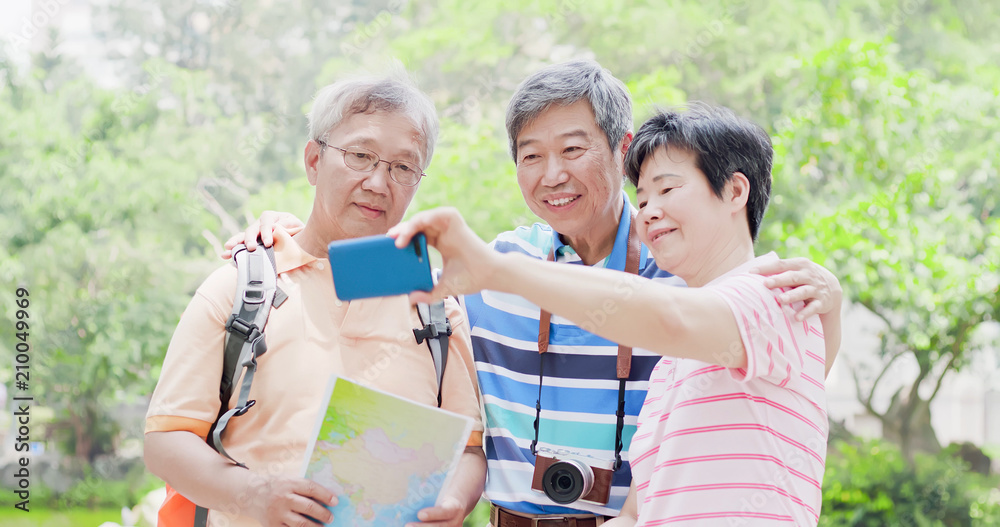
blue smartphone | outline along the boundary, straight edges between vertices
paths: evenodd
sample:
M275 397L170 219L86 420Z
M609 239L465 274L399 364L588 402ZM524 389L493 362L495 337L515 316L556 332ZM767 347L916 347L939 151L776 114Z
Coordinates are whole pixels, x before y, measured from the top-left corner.
M402 249L396 247L394 239L380 235L331 242L328 246L328 252L336 294L340 300L347 301L356 299L405 294L418 290L429 291L433 288L433 282L425 235L420 232Z

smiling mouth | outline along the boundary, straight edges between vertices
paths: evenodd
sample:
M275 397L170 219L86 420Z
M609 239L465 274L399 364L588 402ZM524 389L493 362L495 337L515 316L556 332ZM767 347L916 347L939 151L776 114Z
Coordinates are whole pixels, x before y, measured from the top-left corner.
M552 200L543 200L548 204L552 206L559 207L565 206L575 201L579 196L574 197L568 197Z
M664 231L663 231L656 234L652 237L650 241L653 242L662 237L672 233L676 231L676 229L672 229Z

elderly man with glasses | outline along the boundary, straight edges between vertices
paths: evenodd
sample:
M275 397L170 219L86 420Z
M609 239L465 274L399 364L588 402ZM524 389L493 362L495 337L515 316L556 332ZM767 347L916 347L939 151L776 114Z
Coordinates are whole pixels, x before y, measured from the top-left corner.
M205 524L193 505L208 509L207 526L293 526L332 522L332 513L323 505L336 505L335 492L297 476L318 416L324 407L323 395L330 375L369 379L374 387L429 405L437 404L438 378L425 344L417 344L411 331L419 318L405 296L341 302L335 294L326 257L328 242L383 233L401 220L433 153L439 127L432 101L401 76L344 80L320 90L309 116L311 139L305 144L304 161L308 179L315 190L313 209L303 229L294 236L279 232L274 239L278 283L288 298L270 314L266 329L268 352L260 357L252 395L260 404L230 423L223 440L225 451L247 467L232 464L204 441L220 410L219 390L227 320L232 310L238 271L228 265L214 272L198 289L174 333L146 418L145 457L148 468L168 483L168 498L160 510L159 527ZM451 485L443 491L439 506L420 511L420 519L457 527L479 499L485 478L480 409L474 384L469 329L456 303L446 302L453 333L449 339L449 357L441 388L442 408L474 418L475 428Z

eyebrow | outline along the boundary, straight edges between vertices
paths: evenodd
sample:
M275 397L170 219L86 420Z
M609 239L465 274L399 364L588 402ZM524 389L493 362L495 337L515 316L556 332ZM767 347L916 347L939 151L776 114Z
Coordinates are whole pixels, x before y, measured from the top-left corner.
M660 174L653 177L651 181L653 183L657 182L664 178L669 177L679 178L683 177L677 174L667 173L663 173L665 174ZM643 191L643 187L637 187L636 194L637 194Z
M578 129L560 134L556 137L559 139L563 139L577 137L589 138L590 136L588 132L582 129ZM539 139L526 139L517 142L517 148L520 149L531 144L539 142Z
M372 138L368 137L363 137L353 141L355 145L371 149L373 147L378 146L376 141ZM417 163L420 158L417 154L408 148L404 148L401 152L404 157L407 160ZM387 160L391 162L400 159L398 158Z

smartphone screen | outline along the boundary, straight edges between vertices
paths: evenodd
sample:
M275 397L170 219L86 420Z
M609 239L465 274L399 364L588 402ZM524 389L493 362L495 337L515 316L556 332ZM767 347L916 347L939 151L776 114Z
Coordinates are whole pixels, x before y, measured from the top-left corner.
M420 232L405 248L396 248L394 239L380 235L331 242L327 248L337 297L344 301L365 298L406 294L418 290L429 291L434 287L425 236Z

